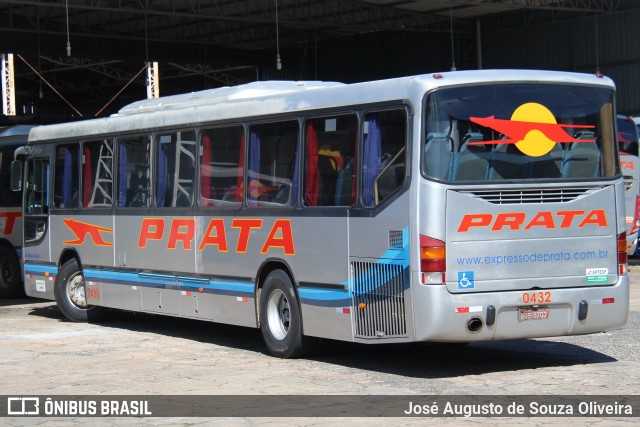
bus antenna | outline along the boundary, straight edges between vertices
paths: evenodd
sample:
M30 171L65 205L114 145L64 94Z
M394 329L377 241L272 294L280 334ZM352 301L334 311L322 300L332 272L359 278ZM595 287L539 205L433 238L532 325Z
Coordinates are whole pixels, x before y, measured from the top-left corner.
M451 42L452 60L452 64L451 71L456 71L455 60L454 47L453 26L452 13L452 9L451 5L449 9L450 15L450 30Z
M594 28L595 38L595 48L596 70L596 74L600 74L599 63L599 42L598 21L598 14L596 13L594 14L595 22Z

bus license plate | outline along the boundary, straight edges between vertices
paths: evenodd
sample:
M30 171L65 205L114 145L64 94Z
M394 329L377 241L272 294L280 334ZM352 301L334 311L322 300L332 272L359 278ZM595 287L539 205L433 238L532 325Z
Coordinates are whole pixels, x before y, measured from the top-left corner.
M549 318L549 308L542 308L535 310L534 309L520 308L519 311L519 320L522 321L536 320L547 319Z

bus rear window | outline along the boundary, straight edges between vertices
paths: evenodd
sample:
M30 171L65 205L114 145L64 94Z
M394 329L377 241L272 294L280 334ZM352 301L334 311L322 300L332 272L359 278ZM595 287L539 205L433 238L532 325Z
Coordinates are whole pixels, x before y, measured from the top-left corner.
M614 133L613 94L609 89L591 87L542 84L502 84L445 89L428 94L426 102L423 172L426 177L451 181L491 181L545 179L570 179L614 176L618 170Z

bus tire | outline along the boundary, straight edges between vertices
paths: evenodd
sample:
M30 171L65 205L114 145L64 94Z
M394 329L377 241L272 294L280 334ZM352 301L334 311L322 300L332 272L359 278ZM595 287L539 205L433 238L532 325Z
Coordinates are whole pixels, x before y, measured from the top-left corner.
M76 259L72 258L64 263L57 276L54 287L54 293L55 299L60 310L67 319L74 322L97 322L103 319L109 311L106 308L97 306L89 306L86 302L86 294L83 273Z
M290 277L282 270L277 269L269 273L262 288L260 300L260 322L263 339L270 353L276 357L285 358L294 358L299 357L307 351L307 341L302 333L302 318L299 303Z
M24 292L23 283L21 277L21 269L19 260L13 249L7 246L0 246L0 298L16 298L24 296Z

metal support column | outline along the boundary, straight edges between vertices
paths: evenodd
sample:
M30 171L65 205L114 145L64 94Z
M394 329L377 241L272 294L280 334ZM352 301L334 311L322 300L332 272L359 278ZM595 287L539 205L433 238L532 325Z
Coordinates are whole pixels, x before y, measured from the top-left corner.
M158 62L147 62L147 99L157 98L160 96L159 81Z
M1 54L2 62L2 90L3 114L7 116L15 116L16 114L15 94L14 77L14 65L13 54Z

